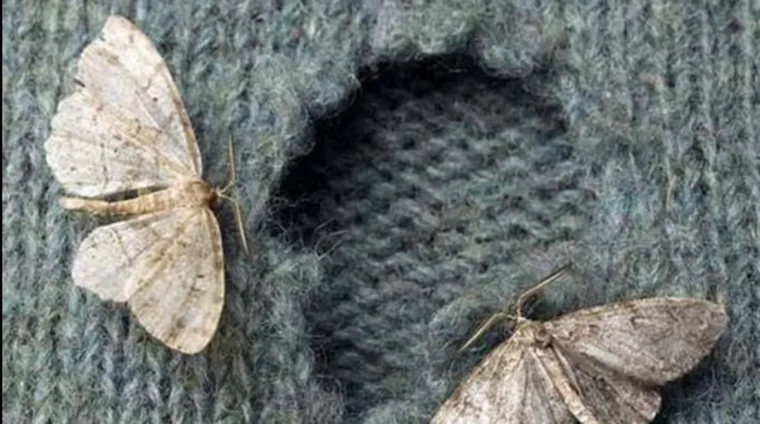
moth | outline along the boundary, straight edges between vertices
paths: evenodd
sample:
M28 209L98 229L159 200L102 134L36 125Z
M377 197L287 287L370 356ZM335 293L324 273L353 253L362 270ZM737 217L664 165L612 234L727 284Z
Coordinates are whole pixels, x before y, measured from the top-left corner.
M585 424L631 424L651 422L659 410L660 400L659 388L665 383L681 376L698 364L712 349L729 321L722 305L703 300L684 298L648 298L583 309L547 322L530 321L520 315L521 306L526 297L560 277L566 271L566 266L517 298L517 317L503 313L495 315L466 343L466 347L496 321L506 318L512 319L517 323L512 337L490 352L444 403L432 420L433 424L474 423L557 424L579 422Z
M172 349L191 354L201 351L213 337L220 319L225 296L224 259L220 229L211 208L227 189L216 189L203 180L199 149L188 115L166 64L146 35L122 16L110 16L99 36L84 49L79 60L75 81L77 89L60 102L51 124L51 133L45 145L47 163L66 191L76 196L60 198L62 208L95 214L124 217L129 219L97 228L81 244L71 269L74 284L92 291L105 300L127 303L141 325L153 336ZM113 195L136 193L137 197L113 201ZM238 208L236 212L244 246L247 251Z

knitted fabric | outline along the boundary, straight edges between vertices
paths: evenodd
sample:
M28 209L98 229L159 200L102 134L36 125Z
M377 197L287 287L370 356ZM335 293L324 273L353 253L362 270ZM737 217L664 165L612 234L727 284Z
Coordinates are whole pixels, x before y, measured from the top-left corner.
M756 0L728 2L594 2L450 0L434 2L395 0L84 2L15 0L3 3L2 329L3 423L116 422L426 423L464 375L510 333L494 330L460 355L457 350L479 323L551 271L572 260L573 273L539 293L524 313L535 319L549 319L580 308L644 296L684 296L724 302L732 322L709 358L685 377L663 387L663 404L656 423L755 423L760 412L757 388L760 362L760 8ZM220 186L225 183L227 140L232 136L238 179L235 195L246 211L245 227L257 255L252 261L241 250L234 217L228 207L219 210L226 260L226 302L219 330L207 349L194 357L170 351L146 333L125 305L110 303L72 284L70 270L79 242L102 221L62 210L56 200L64 192L46 165L43 147L58 100L72 92L76 60L112 12L126 16L148 35L168 64L193 122L203 157L205 179Z

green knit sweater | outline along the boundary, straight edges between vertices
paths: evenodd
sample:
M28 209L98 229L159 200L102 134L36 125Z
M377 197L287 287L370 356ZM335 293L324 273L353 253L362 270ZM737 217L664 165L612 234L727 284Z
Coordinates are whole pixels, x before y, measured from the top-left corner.
M573 310L619 300L661 295L705 298L726 304L730 326L708 359L687 376L665 386L658 423L756 423L760 412L760 287L760 4L756 1L657 1L447 0L434 2L395 0L88 2L14 0L3 2L2 223L2 383L4 423L406 423L427 422L464 375L510 333L494 331L460 354L457 349L479 323L554 269L572 260L576 271L539 294L526 315L547 320ZM228 207L218 211L225 249L226 301L218 333L202 353L190 357L170 350L148 335L125 305L107 302L72 284L71 265L80 241L103 221L60 209L56 200L64 192L47 165L43 148L58 101L73 91L76 60L113 12L124 15L145 32L168 63L196 131L208 182L225 183L228 137L233 137L239 182L235 193L246 213L245 226L256 255L252 261L240 247L234 215Z

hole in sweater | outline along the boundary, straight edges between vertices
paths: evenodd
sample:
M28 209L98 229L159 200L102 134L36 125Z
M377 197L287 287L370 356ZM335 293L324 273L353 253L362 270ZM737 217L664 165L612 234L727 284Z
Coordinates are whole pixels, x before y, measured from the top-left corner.
M464 56L446 56L409 64L384 64L366 70L355 102L337 117L316 123L316 144L313 151L293 164L278 196L281 201L277 217L282 237L324 255L324 289L310 300L305 318L311 327L319 374L326 377L326 384L340 386L349 420L392 401L419 399L424 396L431 371L429 322L438 309L497 277L499 269L523 252L575 238L580 233L583 193L579 188L583 170L578 167L572 142L567 140L559 110L530 92L547 74L509 80L488 76Z

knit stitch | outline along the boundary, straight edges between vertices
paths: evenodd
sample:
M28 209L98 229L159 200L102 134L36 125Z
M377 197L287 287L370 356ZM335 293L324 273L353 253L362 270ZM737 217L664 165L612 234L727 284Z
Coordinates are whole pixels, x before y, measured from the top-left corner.
M659 423L754 423L760 414L755 377L760 374L760 137L760 8L755 0L728 2L594 2L451 0L432 2L397 0L122 2L14 1L3 3L3 258L3 422L426 423L463 376L509 333L494 330L468 351L455 353L479 323L552 270L572 260L575 272L541 292L525 313L534 319L550 319L572 310L618 300L660 295L708 298L725 304L732 322L711 356L688 376L664 387ZM79 243L100 221L60 210L56 200L63 192L46 165L43 148L58 101L72 91L76 60L112 12L126 16L148 35L168 64L196 130L208 182L225 183L227 137L233 137L239 182L236 195L247 213L245 225L257 256L251 261L240 248L233 214L223 207L218 214L225 248L227 295L220 329L206 350L192 357L172 352L146 334L125 306L108 303L73 285L69 271Z

